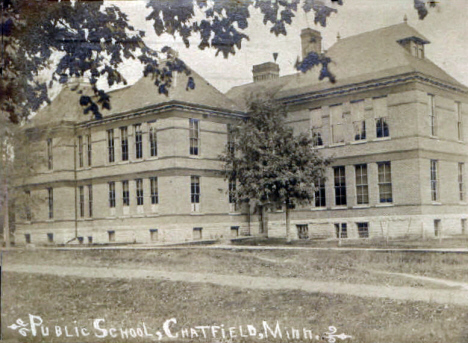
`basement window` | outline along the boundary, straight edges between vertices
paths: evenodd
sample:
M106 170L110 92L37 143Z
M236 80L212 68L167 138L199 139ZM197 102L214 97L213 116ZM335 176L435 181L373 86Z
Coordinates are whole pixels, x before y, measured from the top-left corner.
M25 240L27 244L30 244L31 242L31 235L29 234L25 234Z
M115 242L115 231L108 231L108 234L109 242Z
M83 244L84 240L84 237L77 237L79 244Z
M53 233L47 233L48 244L49 243L53 243L54 241L54 237Z
M344 238L348 238L347 231L347 224L345 223L336 223L335 225L334 223L336 234L336 238L340 239Z
M193 239L196 240L201 240L202 238L202 228L200 227L197 227L193 228Z
M368 223L366 222L359 222L361 223L357 223L358 232L359 238L369 238L369 236Z
M306 224L298 224L297 226L296 224L298 236L299 239L309 239L308 229L308 225Z
M148 230L150 231L150 237L151 241L158 241L158 229L152 229Z
M239 235L239 226L231 226L230 230L231 234L231 237L238 237Z
M93 237L92 236L88 236L88 244L92 244L93 242Z

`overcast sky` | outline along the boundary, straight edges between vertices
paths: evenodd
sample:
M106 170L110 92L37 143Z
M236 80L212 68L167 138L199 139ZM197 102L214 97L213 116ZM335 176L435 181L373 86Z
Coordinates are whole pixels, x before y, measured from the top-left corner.
M310 27L321 31L323 38L323 48L327 49L336 42L338 31L342 38L403 22L404 15L408 16L408 23L428 38L431 42L426 48L426 57L433 61L462 83L468 85L468 14L468 0L439 0L438 9L431 9L430 14L422 21L418 19L417 13L413 6L413 0L344 0L344 6L335 6L339 11L330 17L325 28L313 24L313 13L304 14L301 10L294 19L292 26L288 28L288 35L277 37L269 32L268 28L264 26L258 14L253 10L247 33L251 40L244 43L241 50L234 56L224 59L221 54L215 57L215 50L199 51L195 40L190 48L186 49L181 40L168 35L160 37L156 36L152 27L152 23L144 20L149 11L146 7L146 0L134 0L132 1L114 1L129 15L133 25L139 29L145 30L147 34L146 42L153 48L159 48L165 45L170 45L178 51L180 56L189 66L200 74L216 87L224 92L235 86L252 81L251 69L253 65L273 60L273 52L279 53L278 61L281 76L295 72L293 66L300 52L300 32L302 28ZM131 84L141 77L141 68L134 63L127 63L123 72ZM331 0L323 0L331 5Z

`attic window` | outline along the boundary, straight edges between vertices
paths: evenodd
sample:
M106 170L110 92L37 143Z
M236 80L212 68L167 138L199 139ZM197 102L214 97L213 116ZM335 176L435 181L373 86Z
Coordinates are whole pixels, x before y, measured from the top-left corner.
M419 58L424 59L425 55L424 50L424 45L429 43L429 41L427 41L418 37L409 37L398 41L398 43L404 47L407 51L411 53L411 55L416 57Z

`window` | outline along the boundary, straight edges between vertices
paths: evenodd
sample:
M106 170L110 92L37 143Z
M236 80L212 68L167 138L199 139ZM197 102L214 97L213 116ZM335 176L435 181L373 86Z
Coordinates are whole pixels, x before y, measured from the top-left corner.
M137 159L141 159L143 156L142 135L142 133L141 124L138 124L134 125L135 145L135 158Z
M122 194L123 206L129 206L130 204L129 186L129 182L127 181L122 181Z
M47 237L48 243L53 243L54 241L54 237L53 233L47 233Z
M85 215L84 213L85 211L84 206L84 188L83 186L79 186L79 211L81 219Z
M355 141L366 140L366 124L365 120L360 120L362 121L356 121L353 123L354 129L354 139Z
M355 167L356 181L356 201L358 205L365 204L369 204L368 183L367 165L366 164L362 164L360 165L356 165Z
M235 151L235 141L232 124L227 124L227 145L229 154L234 155Z
M152 229L148 230L150 231L150 240L153 241L158 241L158 229Z
M87 162L88 166L91 166L92 164L92 146L91 135L87 135L86 137L87 145Z
M334 178L335 200L335 205L338 206L344 206L347 204L346 195L346 185L345 172L345 168L344 166L340 166L338 167L334 167Z
M463 119L462 106L460 102L456 102L456 109L458 121L457 122L458 141L463 141L464 137L463 136Z
M344 143L344 132L343 117L343 113L342 104L330 105L330 113L331 143Z
M26 244L30 244L31 242L31 234L25 234L25 240Z
M153 204L157 204L159 203L158 188L158 179L157 177L153 177L151 178L150 179L150 185L151 199L151 203Z
M93 237L92 236L88 236L88 244L92 244L93 242Z
M436 160L431 160L430 163L430 168L431 188L431 200L434 201L438 201L439 197L438 190L438 161Z
M153 121L148 123L149 129L149 134L150 152L150 156L153 157L157 156L158 154L157 138L156 121Z
M32 214L31 207L32 203L31 196L31 192L32 191L28 190L26 191L25 192L25 214L27 222L32 220Z
M109 129L111 130L107 130L108 151L108 159L109 163L111 163L115 162L115 157L114 138L114 129Z
M298 240L299 239L309 239L308 225L306 224L299 224L295 226L297 227Z
M200 201L200 180L199 176L191 176L191 203L199 203Z
M49 219L53 219L54 215L53 202L53 188L49 188L47 189L48 193L48 217Z
M235 178L231 178L229 181L228 190L229 201L230 207L231 212L236 211L236 193L237 185L236 180Z
M122 161L128 161L129 156L128 155L128 134L127 127L122 127L120 128L121 140L121 157Z
M437 134L437 120L436 115L435 100L435 96L431 94L428 94L429 100L429 112L430 128L430 132L431 136L436 136Z
M136 188L137 204L138 206L142 206L144 203L143 183L143 180L141 179L136 179Z
M459 197L460 201L464 201L465 199L464 179L464 163L458 163L458 175L459 193Z
M115 242L115 231L111 230L113 231L108 231L108 234L109 242Z
M441 221L440 219L436 219L435 221L434 219L434 233L435 237L437 237L441 236Z
M378 165L378 177L379 195L380 203L393 203L392 190L391 164L391 162L379 162Z
M88 185L88 205L89 217L93 217L93 190L92 185Z
M201 240L202 238L202 230L204 230L200 227L196 227L194 228L193 229L193 239L196 240Z
M314 127L311 129L311 133L312 143L314 147L319 147L323 146L322 129L318 127Z
M368 222L361 222L360 223L356 223L357 225L359 238L369 238Z
M80 236L78 237L77 237L79 244L83 244L84 240L84 237Z
M340 239L343 238L348 238L347 231L347 224L345 223L335 223L336 238Z
M390 136L389 131L389 127L387 122L387 118L383 117L381 118L377 118L376 121L376 137L379 138L389 137Z
M110 208L114 208L116 207L115 186L115 182L109 182L109 206Z
M461 219L461 233L464 234L466 233L467 223L467 219Z
M315 193L315 207L326 207L326 193L325 182L323 179L319 179L316 186Z
M231 236L232 237L234 238L239 236L239 226L231 226L230 230Z
M190 131L189 135L190 139L190 155L199 155L199 143L200 145L199 138L200 133L199 130L199 121L200 120L191 118L190 120L189 118L189 131Z
M78 136L78 153L79 167L82 168L84 164L83 159L83 138L82 136Z
M50 139L47 139L47 155L48 169L51 170L53 169L53 143L52 138L48 138Z

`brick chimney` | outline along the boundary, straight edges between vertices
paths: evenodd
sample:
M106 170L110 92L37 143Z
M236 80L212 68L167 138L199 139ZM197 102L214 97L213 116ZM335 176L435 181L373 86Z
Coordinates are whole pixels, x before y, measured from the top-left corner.
M322 37L320 32L316 30L310 28L306 28L301 31L302 60L311 52L322 53Z
M280 69L278 64L273 62L268 62L257 65L254 65L252 70L253 74L253 78L254 82L259 82L259 81L275 79L279 78L279 73Z

